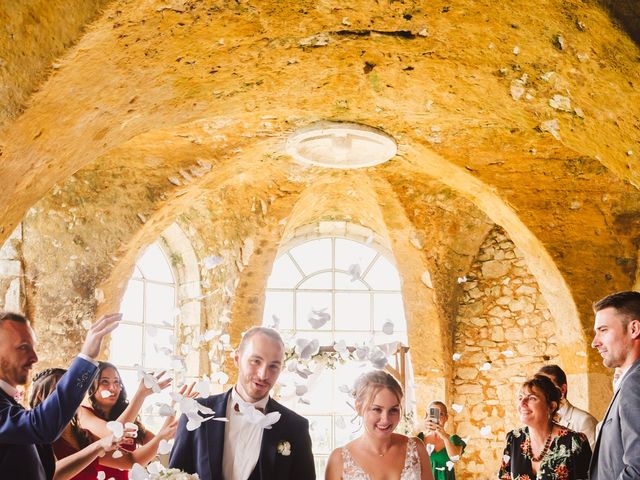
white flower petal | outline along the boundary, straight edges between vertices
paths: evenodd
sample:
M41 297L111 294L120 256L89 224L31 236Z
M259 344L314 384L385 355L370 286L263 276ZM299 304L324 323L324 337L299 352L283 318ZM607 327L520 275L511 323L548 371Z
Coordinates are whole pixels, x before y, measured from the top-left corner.
M213 269L223 263L223 258L215 255L211 255L206 257L203 259L203 264L206 269L209 270Z
M132 467L129 472L129 480L149 480L149 475L145 468L139 464L135 463Z
M387 335L392 335L394 332L394 324L391 320L387 319L384 323L382 327L382 331Z
M161 439L157 450L159 454L163 455L168 454L170 453L172 448L172 444L168 441L164 439Z
M122 438L124 431L124 427L122 423L115 421L111 421L106 424L107 429L111 431L116 439L118 439Z
M358 264L353 264L348 267L348 273L350 277L351 282L358 281L361 277L361 272L362 274L361 266Z

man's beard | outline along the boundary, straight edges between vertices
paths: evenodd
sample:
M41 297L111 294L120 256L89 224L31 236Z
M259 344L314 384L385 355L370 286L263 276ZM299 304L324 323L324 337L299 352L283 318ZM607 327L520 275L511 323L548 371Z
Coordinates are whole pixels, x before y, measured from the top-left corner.
M17 385L26 385L27 381L28 374L23 372L22 371L22 367L15 367L11 365L11 363L4 358L0 358L0 370L5 373L5 378L9 373L9 379L15 380Z

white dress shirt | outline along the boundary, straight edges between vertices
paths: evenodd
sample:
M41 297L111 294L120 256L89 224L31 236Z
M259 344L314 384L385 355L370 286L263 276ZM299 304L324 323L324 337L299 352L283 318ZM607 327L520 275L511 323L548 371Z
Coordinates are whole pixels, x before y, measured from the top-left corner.
M623 372L621 372L619 376L613 385L614 390L614 394L617 391L621 384L623 379L627 372L628 372L629 368L628 368Z
M565 398L562 400L560 409L558 411L558 424L577 432L585 434L593 451L596 439L596 430L597 420L589 413L574 406Z
M0 379L0 388L9 396L15 399L21 395L21 392L16 388L10 385L6 382L4 380Z
M247 421L240 412L236 412L234 407L237 403L252 405L256 408L265 408L269 398L268 396L255 403L244 402L236 390L237 386L232 389L227 405L226 417L229 421L226 425L224 437L223 460L223 480L247 480L256 466L259 458L263 433L263 427Z

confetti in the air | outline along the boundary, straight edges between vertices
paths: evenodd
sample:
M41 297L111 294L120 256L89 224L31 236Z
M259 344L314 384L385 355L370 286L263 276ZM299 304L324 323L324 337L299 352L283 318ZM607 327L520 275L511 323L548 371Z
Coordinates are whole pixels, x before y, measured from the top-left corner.
M361 277L361 268L359 264L353 264L348 267L348 273L350 277L351 282L358 281Z
M163 455L168 454L170 453L172 448L172 444L168 441L164 439L161 439L157 450L159 454Z
M486 362L478 369L481 371L488 371L492 368L491 364L492 363Z
M387 319L383 325L382 328L383 333L387 335L392 335L394 332L394 324L391 320Z
M207 270L211 270L223 263L223 258L215 255L210 255L212 256L208 256L203 259L203 263L204 265Z
M483 426L480 430L480 434L485 437L491 435L491 426Z
M326 313L327 307L317 310L312 308L312 312L308 314L308 321L313 329L318 329L322 327L331 319L331 315L327 312Z
M115 439L119 439L123 437L124 431L124 427L122 423L115 421L111 421L106 424L107 429L111 431L112 432Z

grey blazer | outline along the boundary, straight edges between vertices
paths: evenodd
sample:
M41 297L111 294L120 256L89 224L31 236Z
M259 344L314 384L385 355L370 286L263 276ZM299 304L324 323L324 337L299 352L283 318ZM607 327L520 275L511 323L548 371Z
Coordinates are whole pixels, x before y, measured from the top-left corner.
M597 439L590 466L590 480L635 480L640 479L640 360L637 360L629 369L624 376L618 389L615 393L604 418Z

